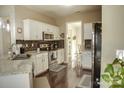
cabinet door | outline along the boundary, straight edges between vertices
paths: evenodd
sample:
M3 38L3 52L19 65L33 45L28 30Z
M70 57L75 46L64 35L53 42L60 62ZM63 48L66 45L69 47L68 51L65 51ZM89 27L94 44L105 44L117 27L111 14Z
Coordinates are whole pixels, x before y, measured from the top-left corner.
M61 50L58 50L58 59L57 57L58 61L57 59L59 65L60 63L61 65Z
M24 40L30 40L30 31L29 33L30 27L29 29L30 23L29 25L30 21L28 19L27 20L23 20L23 24L24 34Z
M46 24L46 31L49 32L51 31L51 26L48 24Z
M48 53L44 53L44 70L45 72L48 68Z
M92 33L93 29L93 24L91 23L85 23L84 26L84 33Z
M93 26L93 24L91 23L87 23L85 24L84 25L84 39L92 39Z
M56 30L56 37L58 41L60 38L60 34L59 27L56 26L55 28Z
M92 68L92 59L91 52L84 52L82 55L82 64L83 68L90 69Z
M57 26L53 26L52 29L53 29L54 39L57 40L59 39L59 28Z
M57 62L59 65L59 57L60 59L59 54L59 50L57 50Z
M52 28L54 36L54 40L57 40L57 37L56 26L53 26Z
M47 24L43 23L42 24L42 32L46 32L47 30Z
M37 22L36 22L32 20L29 21L29 26L30 38L29 40L36 40L37 32Z
M36 68L38 73L36 74L42 73L44 71L43 68L43 55L41 54L37 54L39 55L36 55L37 64L37 68Z
M23 21L24 25L24 40L42 40L42 26L41 22L40 22L33 20L27 19Z
M36 56L31 56L31 61L32 59L33 63L34 74L36 77L37 71L37 63Z
M38 73L41 73L47 70L48 68L48 53L41 53L43 54L38 54L37 57L37 64L38 62L37 67Z
M40 62L42 62L42 58L37 58L37 74L44 72L43 71L43 64Z
M61 60L63 64L64 61L64 49L61 49Z
M40 22L35 22L36 24L36 40L42 40L43 39L42 36L42 23Z
M35 21L33 23L34 26L32 26L36 29L33 29L33 33L34 32L33 34L36 36L34 36L34 40L42 40L42 26L41 22Z

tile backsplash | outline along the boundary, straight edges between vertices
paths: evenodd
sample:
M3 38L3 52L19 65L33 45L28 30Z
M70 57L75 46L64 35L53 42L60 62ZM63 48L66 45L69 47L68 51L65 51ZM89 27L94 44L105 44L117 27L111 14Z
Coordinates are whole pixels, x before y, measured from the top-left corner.
M60 48L64 48L64 40L56 40L48 41L34 40L16 40L16 44L22 44L22 45L25 49L25 51L30 51L37 50L37 48L41 48L39 49L43 51L46 50L44 51L48 50L46 51L51 50L52 50Z

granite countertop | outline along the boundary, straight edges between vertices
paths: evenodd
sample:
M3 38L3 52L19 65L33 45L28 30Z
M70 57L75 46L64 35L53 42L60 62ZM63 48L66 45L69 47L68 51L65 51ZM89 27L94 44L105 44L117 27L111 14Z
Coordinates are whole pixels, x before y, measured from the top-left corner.
M19 74L24 73L32 73L32 66L33 68L32 63L33 63L31 59L31 58L23 60L11 60L7 58L9 57L5 56L4 58L0 58L0 75L6 75L13 74L17 74L21 73Z
M32 56L35 55L43 53L48 53L48 51L40 51L39 53L36 51L29 51L25 53L27 54L31 54Z
M1 58L0 59L0 75L4 75L15 74L32 73L33 66L33 62L32 57L28 58L30 59L18 60L12 60L7 57L9 56L5 56ZM31 56L35 56L36 55L41 53L45 53L49 51L41 51L38 53L35 51L29 51L24 54L31 54Z

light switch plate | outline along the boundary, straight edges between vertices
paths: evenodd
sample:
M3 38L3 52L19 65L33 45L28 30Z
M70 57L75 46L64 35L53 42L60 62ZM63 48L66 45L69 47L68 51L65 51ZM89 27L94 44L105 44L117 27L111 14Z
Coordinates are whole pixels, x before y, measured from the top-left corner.
M118 58L123 59L124 57L124 50L116 50L116 58Z

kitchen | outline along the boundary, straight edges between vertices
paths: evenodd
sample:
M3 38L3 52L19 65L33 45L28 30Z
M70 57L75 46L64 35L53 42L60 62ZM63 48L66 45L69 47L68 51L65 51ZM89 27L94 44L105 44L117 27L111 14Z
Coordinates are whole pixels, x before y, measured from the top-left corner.
M66 71L68 62L66 61L67 59L67 55L66 50L67 52L66 40L65 25L62 25L67 21L74 19L72 20L79 20L78 18L84 18L83 22L86 23L94 22L96 21L100 21L100 6L86 6L86 10L89 11L88 13L84 11L84 15L82 15L82 13L78 10L81 10L83 6L78 9L74 9L76 10L70 13L76 13L77 18L75 17L71 19L67 18L63 20L63 19L59 18L60 16L55 20L55 15L51 13L51 15L49 12L50 18L46 12L40 13L38 12L40 11L48 11L44 8L49 9L53 6L40 6L42 7L40 8L36 6L1 6L0 10L1 22L3 22L3 24L1 24L1 31L6 32L7 32L7 34L1 33L2 37L1 42L1 46L3 42L3 45L0 49L4 52L1 53L1 63L0 68L1 74L0 81L2 85L0 85L0 87L37 87L32 85L39 79L42 79L42 76L46 78L43 78L42 82L47 82L47 86L43 86L41 82L40 86L45 87L62 87L60 83L65 79L66 80L67 71L66 73ZM3 25L7 26L8 25L10 26L9 29L4 28ZM57 12L56 7L60 7L58 6L54 6L53 7ZM65 82L64 88L65 87L66 87L67 80L63 82ZM66 6L59 6L65 9L68 9L63 7L65 7ZM4 42L5 38L7 42L7 43ZM69 12L69 8L68 11L66 12ZM62 73L57 73L60 72ZM77 83L80 81L76 82ZM75 87L77 86L72 86Z

